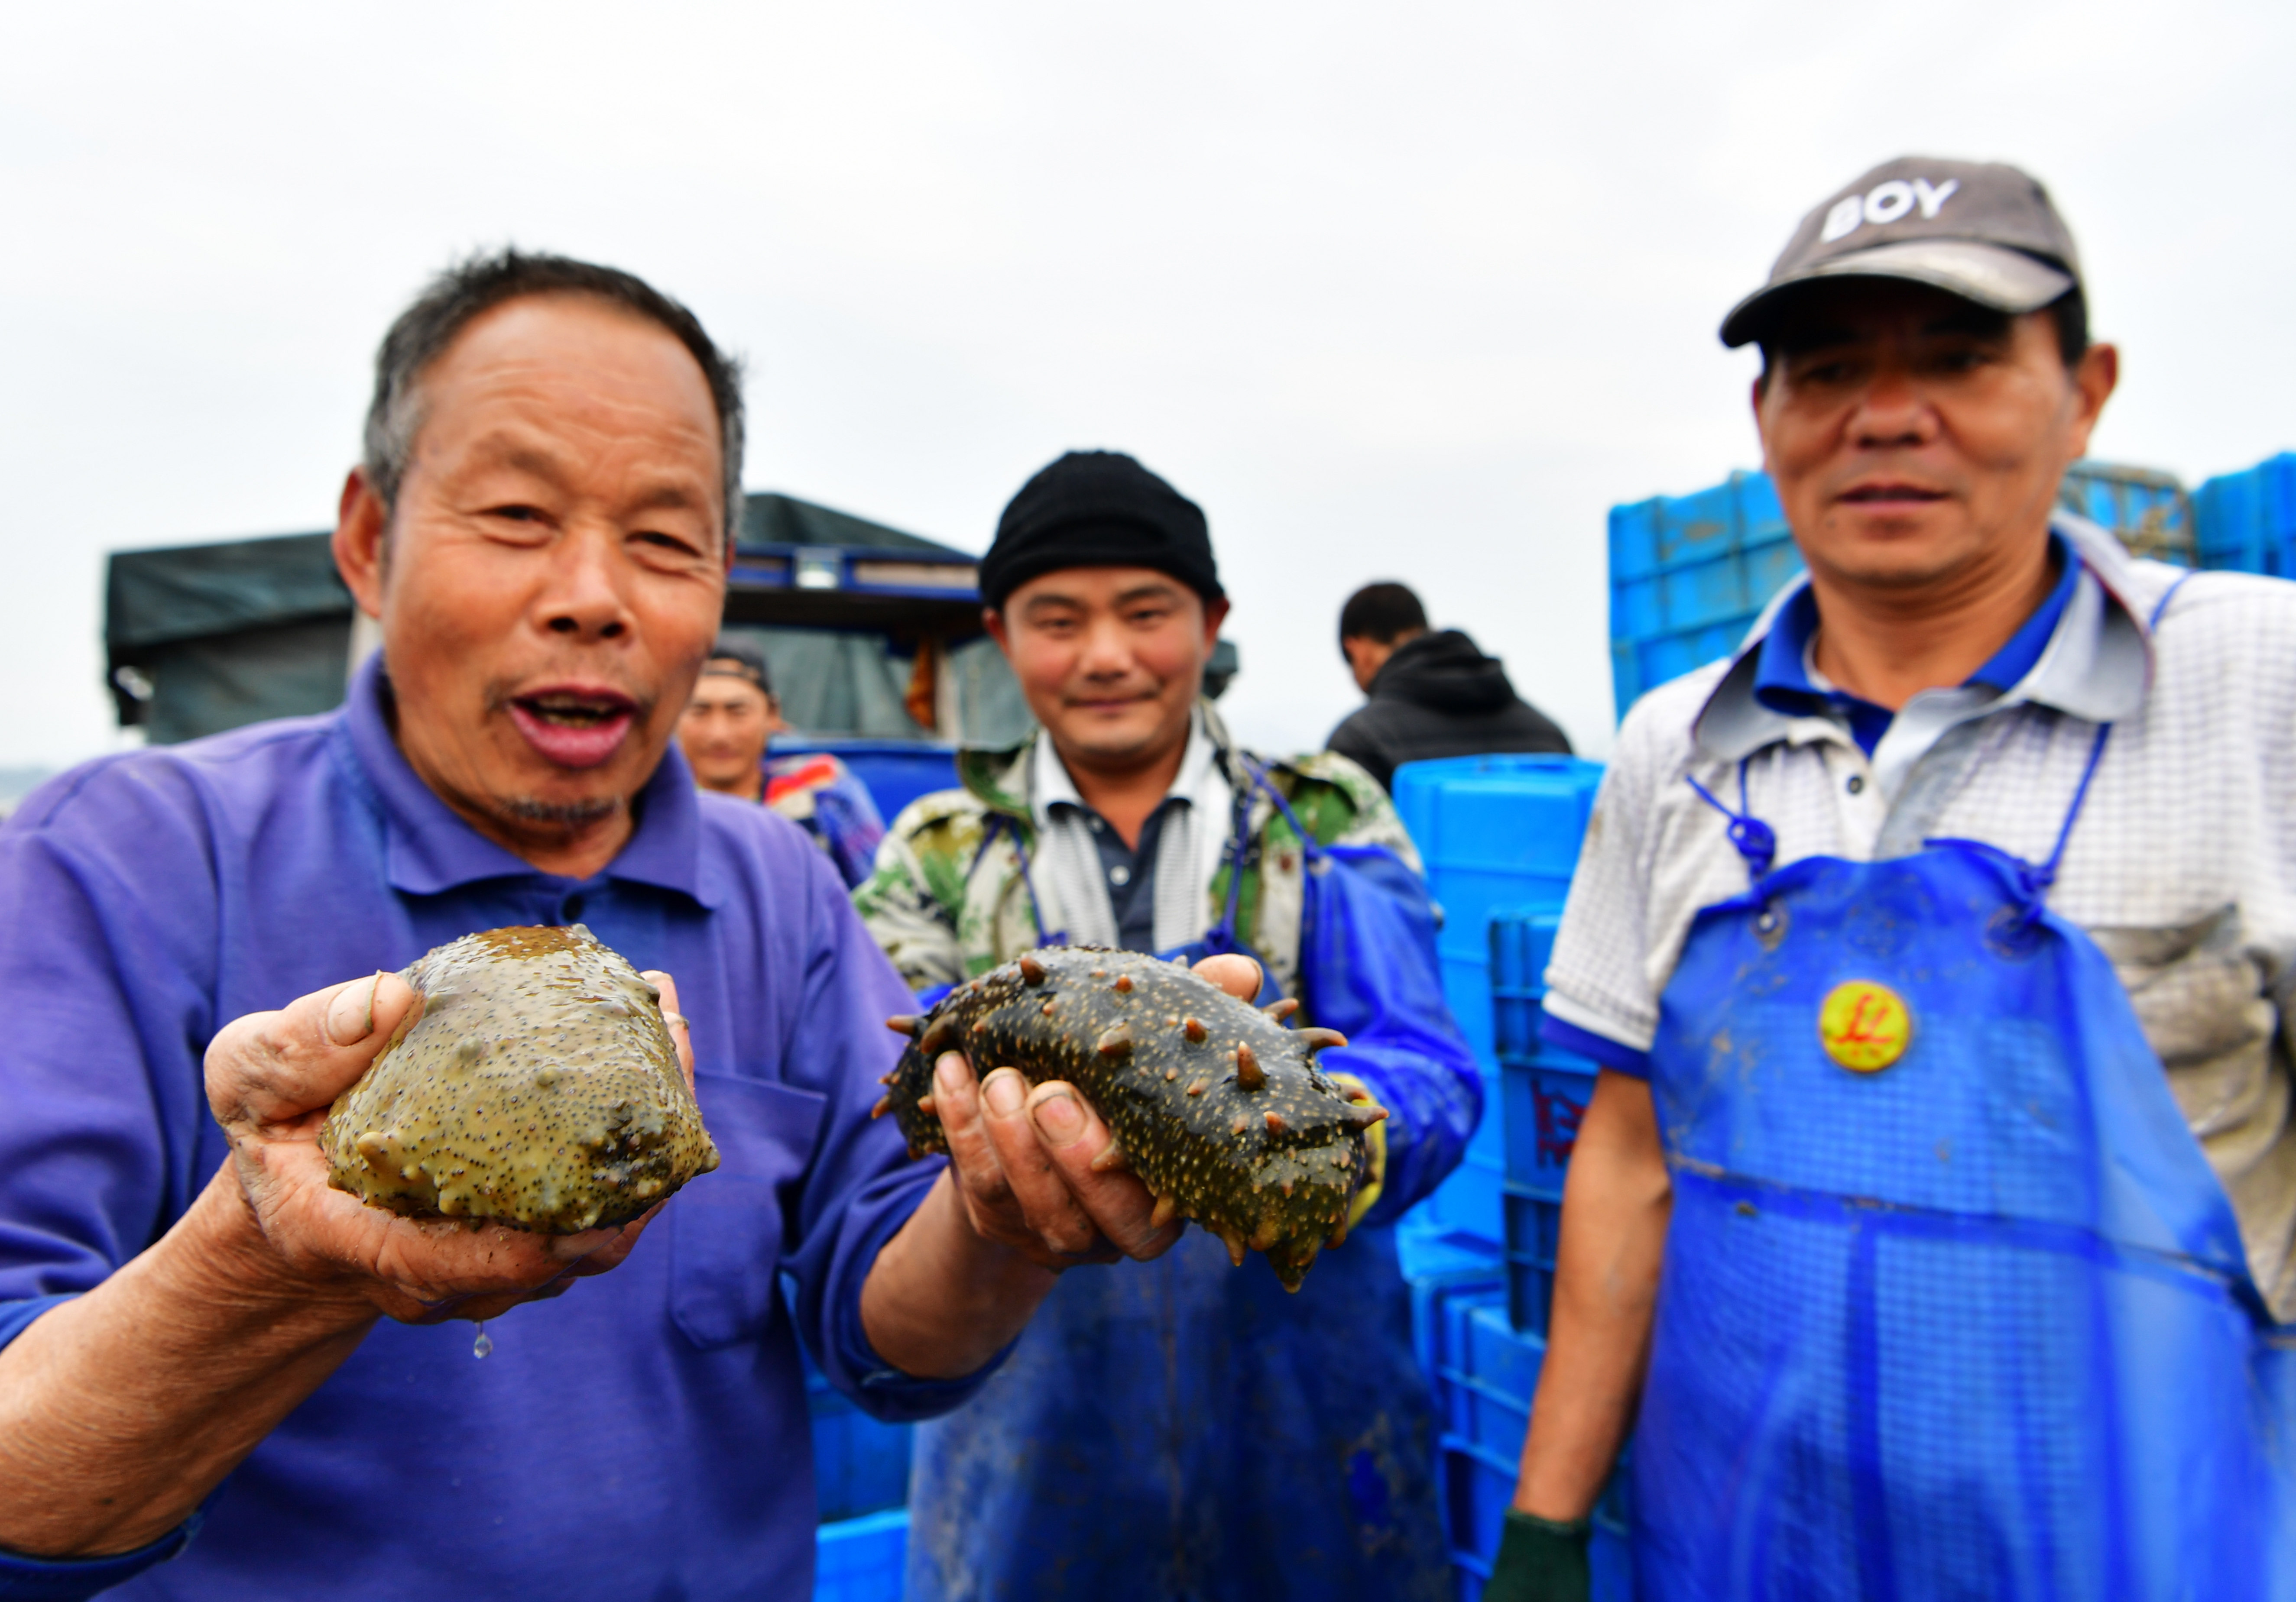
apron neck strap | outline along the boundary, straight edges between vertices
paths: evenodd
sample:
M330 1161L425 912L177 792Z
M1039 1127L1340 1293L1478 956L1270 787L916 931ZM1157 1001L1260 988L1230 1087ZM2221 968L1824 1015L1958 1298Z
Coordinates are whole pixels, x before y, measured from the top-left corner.
M1775 832L1766 822L1751 814L1747 797L1747 758L1738 764L1740 798L1739 810L1734 811L1687 772L1685 779L1702 799L1729 820L1726 835L1746 862L1751 880L1758 881L1768 874L1777 855Z

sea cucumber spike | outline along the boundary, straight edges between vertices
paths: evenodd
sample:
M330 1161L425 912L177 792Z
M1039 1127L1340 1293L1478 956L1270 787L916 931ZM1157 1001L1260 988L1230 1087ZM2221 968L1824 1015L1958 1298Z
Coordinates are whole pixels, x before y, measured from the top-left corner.
M1249 1117L1239 1114L1231 1124L1231 1133L1241 1135L1249 1126Z
M1389 1116L1388 1109L1374 1103L1358 1102L1349 1104L1342 1116L1359 1128L1366 1128L1383 1121Z
M1041 1005L1039 1011L1042 1016L1049 1017L1053 1015L1055 1009L1054 1001L1048 999Z
M1265 1252L1275 1244L1278 1237L1278 1222L1275 1209L1271 1207L1263 1214L1248 1243L1251 1249Z
M1024 984L1032 986L1042 984L1046 977L1046 969L1033 955L1024 954L1018 960L1018 968Z
M1267 1082L1266 1075L1249 1044L1240 1044L1236 1050L1237 1082L1245 1090L1255 1091L1263 1087Z
M1103 1057L1115 1058L1128 1056L1134 1049L1135 1041L1128 1026L1120 1023L1104 1031L1096 1042L1095 1049Z
M1300 1028L1297 1033L1304 1049L1311 1053L1324 1048L1347 1046L1349 1042L1345 1035L1335 1030L1315 1026Z
M1119 993L1128 993L1134 987L1130 975L1119 975L1114 982L1112 988Z
M1278 1022L1285 1020L1300 1009L1300 1003L1297 999L1285 997L1278 1000L1263 1009L1264 1015Z
M1226 1247L1234 1266L1239 1268L1242 1267L1246 1253L1246 1244L1241 1234L1233 1230L1222 1232L1221 1238Z
M962 1029L954 1014L944 1014L929 1025L918 1040L916 1050L930 1062L950 1048Z
M1264 1115L1266 1124L1271 1134L1280 1134L1286 1132L1288 1125L1280 1113L1271 1110Z
M1157 1197L1151 1218L1152 1228L1160 1230L1169 1223L1178 1212L1178 1202L1176 1193L1163 1193Z
M937 1110L935 1099L931 1093L918 1097L916 1104L917 1109L922 1115L934 1116Z
M1192 1043L1201 1043L1208 1038L1208 1031L1201 1020L1190 1016L1184 1020L1182 1026L1186 1038Z
M873 1108L870 1115L873 1119L881 1117L890 1108L891 1103L890 1096L878 1099Z
M1342 1222L1336 1225L1324 1242L1325 1247L1336 1247L1344 1244L1348 1235L1348 1228L1343 1216Z
M1094 1173L1129 1172L1128 1158L1120 1146L1111 1143L1091 1161L1090 1167Z
M913 1015L892 1015L884 1019L887 1028L893 1033L904 1034L914 1039L919 1033L920 1018Z
M1209 1086L1209 1081L1200 1077L1191 1082L1185 1093L1192 1097L1201 1096Z

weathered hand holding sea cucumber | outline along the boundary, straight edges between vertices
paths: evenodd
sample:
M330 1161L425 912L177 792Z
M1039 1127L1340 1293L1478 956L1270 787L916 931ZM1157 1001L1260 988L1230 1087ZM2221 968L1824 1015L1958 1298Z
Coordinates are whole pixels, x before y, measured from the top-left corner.
M652 984L580 924L567 928L506 928L472 935L433 950L402 973L420 1000L369 1069L333 1102L318 1134L333 1186L401 1215L504 1224L554 1235L627 1222L718 1164Z
M1283 1026L1296 1003L1282 1001L1263 1013L1180 966L1137 953L1082 946L1041 949L958 987L923 1018L893 1018L888 1026L912 1037L875 1111L895 1113L914 1157L948 1149L931 1096L933 1061L948 1050L964 1050L980 1075L1010 1066L1034 1085L1053 1079L1072 1083L1094 1104L1118 1140L1100 1166L1127 1166L1157 1196L1157 1223L1183 1215L1219 1236L1240 1267L1248 1248L1264 1253L1287 1288L1296 1291L1320 1248L1342 1242L1349 1207L1368 1171L1365 1131L1388 1115L1382 1108L1351 1100L1314 1062L1315 1050L1346 1042L1333 1031Z

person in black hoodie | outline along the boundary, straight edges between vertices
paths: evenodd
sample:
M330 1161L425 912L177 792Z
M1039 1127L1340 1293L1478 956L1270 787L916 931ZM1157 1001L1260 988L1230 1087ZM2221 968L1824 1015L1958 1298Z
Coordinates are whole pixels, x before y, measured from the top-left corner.
M1399 583L1382 582L1362 587L1344 604L1340 621L1340 647L1369 703L1339 723L1327 742L1328 748L1361 764L1383 788L1390 787L1394 769L1404 763L1439 757L1491 753L1571 753L1570 740L1555 723L1517 695L1499 660L1484 655L1467 634L1458 630L1431 632L1423 605L1414 592Z

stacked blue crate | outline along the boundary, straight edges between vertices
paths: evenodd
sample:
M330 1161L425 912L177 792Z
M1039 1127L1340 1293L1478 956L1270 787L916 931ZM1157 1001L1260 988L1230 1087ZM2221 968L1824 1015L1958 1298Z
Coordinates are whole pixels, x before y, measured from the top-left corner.
M1615 703L1620 717L1646 691L1734 651L1763 605L1803 567L1767 475L1734 470L1723 484L1703 491L1614 507L1608 517L1611 644Z
M870 1417L830 1386L808 1356L804 1366L812 1435L820 1524L817 1531L816 1602L893 1602L900 1594L907 1524L906 1500L913 1426L885 1423Z
M2200 566L2296 578L2296 453L2284 453L2243 471L2215 477L2204 482L2194 497Z
M905 1506L819 1526L816 1547L816 1578L813 1602L898 1602L902 1594L909 1515Z
M1454 1298L1443 1306L1444 1330L1438 1345L1441 1496L1461 1602L1478 1602L1496 1553L1516 1481L1521 1452L1545 1350L1544 1338L1515 1329L1496 1297ZM1595 1510L1592 1550L1594 1602L1627 1602L1633 1595L1624 1475L1615 1476Z
M1509 1314L1518 1328L1544 1336L1547 1328L1564 1178L1581 1121L1591 1098L1598 1066L1587 1058L1556 1050L1539 1040L1545 974L1560 920L1559 911L1534 907L1495 915L1489 931L1494 1041L1502 1084L1501 1113L1506 1156L1505 1196Z
M1429 888L1443 916L1437 944L1446 995L1485 1078L1486 1114L1460 1166L1423 1208L1430 1227L1502 1247L1505 1238L1505 1144L1499 1108L1505 1096L1492 1029L1489 928L1494 912L1528 906L1558 911L1565 897L1602 771L1601 765L1560 756L1504 755L1453 758L1406 764L1397 770L1392 786L1396 805L1426 865Z

